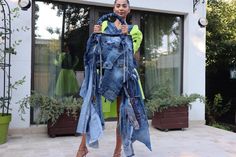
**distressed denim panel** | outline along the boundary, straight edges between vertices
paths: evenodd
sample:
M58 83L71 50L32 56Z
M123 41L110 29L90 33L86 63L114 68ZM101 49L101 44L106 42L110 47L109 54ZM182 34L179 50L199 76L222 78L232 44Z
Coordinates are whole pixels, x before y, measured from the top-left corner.
M134 65L133 63L134 61L132 47L132 40L133 39L128 36L121 35L117 36L102 35L100 41L101 50L103 65L103 73L101 86L99 90L99 93L105 97L107 99L111 101L115 100L117 96L118 96L123 85L128 79L129 75L128 73L134 69Z

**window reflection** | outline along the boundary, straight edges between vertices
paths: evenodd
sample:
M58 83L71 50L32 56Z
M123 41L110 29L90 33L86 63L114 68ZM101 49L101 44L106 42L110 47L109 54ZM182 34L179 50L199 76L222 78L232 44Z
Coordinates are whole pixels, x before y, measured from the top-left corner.
M34 90L51 96L65 96L75 94L82 82L84 74L83 58L89 33L89 18L90 8L84 5L64 3L55 2L49 3L36 1L35 12L35 38L34 61ZM179 94L181 90L182 60L182 47L183 17L173 15L154 13L140 13L141 19L141 26L144 37L140 51L140 57L139 72L146 98L148 98L158 84L168 82L175 93ZM72 76L74 72L76 80L73 84L77 84L78 86L74 85L73 92L65 92L68 85L62 83L63 73L67 73L69 69ZM92 14L100 12L95 10L91 10ZM38 110L34 110L36 115L37 111ZM65 80L68 79L65 75Z
M85 45L89 35L89 7L77 4L62 3L56 2L48 3L50 2L45 2L35 1L35 38L34 61L34 91L42 93L51 96L62 97L66 96L77 95L84 76L83 55L85 51L86 45ZM37 116L38 110L34 108L34 120Z
M144 36L144 51L141 53L142 57L142 65L140 69L146 97L149 97L157 85L168 82L175 93L178 94L180 93L181 81L181 58L182 36L182 18L178 16L173 15L161 14L145 14L142 18Z

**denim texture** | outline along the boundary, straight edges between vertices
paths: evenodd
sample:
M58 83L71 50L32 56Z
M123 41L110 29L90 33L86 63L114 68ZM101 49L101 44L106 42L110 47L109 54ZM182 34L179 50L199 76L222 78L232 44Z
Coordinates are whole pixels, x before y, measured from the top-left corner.
M127 80L131 72L136 66L137 64L134 58L133 53L133 47L132 36L128 35L121 34L121 30L116 29L114 23L109 22L108 25L107 29L104 31L103 35L100 36L100 40L98 41L98 45L100 45L100 49L99 49L102 56L103 67L102 68L103 72L99 71L104 74L103 75L101 79L101 85L99 91L100 94L110 101L112 101L117 98L123 85ZM109 17L114 16L120 20L122 24L127 24L120 17L113 13L102 16L98 21L99 24L103 20L109 19ZM130 32L132 28L132 25L128 25L128 31Z
M101 79L101 83L100 87L99 92L102 95L107 99L111 101L115 100L119 94L124 82L126 82L128 78L129 72L134 68L133 59L132 42L132 38L129 36L122 35L116 36L110 36L105 34L100 37L100 43L103 66L102 64L103 75Z
M82 84L80 91L80 95L83 97L83 101L82 108L81 108L79 121L77 127L77 133L86 133L87 140L86 141L89 146L94 147L98 147L98 139L102 136L103 132L104 125L104 121L102 113L101 104L101 95L97 92L98 90L98 83L96 82L100 81L96 79L100 78L97 76L96 67L96 58L95 54L97 46L96 45L97 38L93 33L88 40L86 52L84 57L85 73L85 77Z
M134 142L137 140L143 143L151 150L151 146L149 130L149 126L144 105L144 101L143 101L141 93L139 84L138 83L138 77L137 73L133 73L133 74L129 79L127 82L129 85L128 87L127 84L124 88L125 90L124 94L122 98L122 102L120 108L120 120L119 127L122 139L123 146L125 154L130 157L134 156L134 152L132 144Z
M133 55L133 50L132 39L130 36L121 34L120 30L115 30L113 24L109 22L108 28L104 34L92 34L88 40L86 52L84 56L85 76L83 83L81 87L80 94L83 98L83 102L77 129L77 133L86 133L87 139L87 144L92 147L98 147L98 140L102 137L104 126L104 121L102 113L101 95L110 100L115 100L120 93L122 98L120 108L119 128L121 134L124 151L126 156L134 156L134 152L132 143L137 140L143 143L151 150L150 136L148 126L147 118L144 106L144 102L142 98L140 88L138 82L138 76L135 70L135 61Z

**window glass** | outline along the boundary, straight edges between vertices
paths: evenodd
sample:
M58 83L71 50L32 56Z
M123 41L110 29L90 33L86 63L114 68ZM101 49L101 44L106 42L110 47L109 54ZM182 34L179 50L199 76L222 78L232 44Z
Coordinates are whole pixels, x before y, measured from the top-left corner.
M93 26L96 21L97 16L109 12L110 8L96 7L90 7L78 4L53 2L47 2L35 1L35 35L33 71L33 90L48 95L61 97L75 94L79 92L79 88L82 82L84 76L83 57L85 50L87 40L89 36L89 30L92 31ZM150 97L156 86L164 83L168 83L175 94L180 94L182 85L182 66L183 16L145 12L136 12L130 18L130 20L139 25L143 34L143 41L139 51L139 66L138 68L144 92L146 98ZM72 76L74 72L75 78L71 81L62 81L71 78L61 77L68 75L68 70ZM62 82L67 82L74 87L72 92L67 90L70 86ZM34 109L33 114L35 119L39 111L40 110Z
M86 42L88 38L89 34L89 7L76 4L61 3L53 2L51 3L47 2L35 1L35 35L33 73L33 78L34 82L33 86L33 90L50 96L59 97L69 96L78 94L80 86L82 82L84 74L83 59L83 55L85 51L86 46ZM38 110L34 108L34 120L37 116Z
M141 60L140 69L139 69L142 82L144 88L145 96L148 98L158 85L168 83L175 94L180 94L181 90L182 61L182 19L180 16L164 14L157 14L147 13L142 16L142 29L144 36L143 43L143 47L141 51Z

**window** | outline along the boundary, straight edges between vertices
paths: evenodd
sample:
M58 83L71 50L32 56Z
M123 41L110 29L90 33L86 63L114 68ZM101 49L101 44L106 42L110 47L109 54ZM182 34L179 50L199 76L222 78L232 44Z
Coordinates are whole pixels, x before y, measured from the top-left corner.
M50 96L55 96L60 97L73 95L78 94L80 86L82 82L84 74L83 73L84 69L83 64L83 55L85 51L86 46L86 42L89 36L89 13L90 7L82 5L65 3L53 2L51 3L47 2L35 1L35 33L33 73L33 90ZM33 115L34 119L30 121L35 121L39 110L34 108Z
M144 87L144 92L146 97L149 97L157 85L164 83L168 83L175 94L181 94L182 63L182 34L183 30L182 24L183 22L182 17L174 15L163 14L153 13L145 13L142 17L141 25L144 37L143 40L143 47L140 52L141 56L140 70L141 80Z
M93 27L99 15L113 11L112 8L108 8L95 6L89 6L77 4L60 2L49 2L35 1L35 28L34 49L33 54L34 58L33 65L33 90L45 94L52 96L66 96L76 93L66 93L60 92L65 87L58 87L58 82L60 82L60 76L63 69L72 69L75 74L78 86L80 86L82 82L84 74L83 59L87 40L92 31ZM182 78L183 30L183 17L175 15L155 13L136 11L132 11L129 21L134 24L138 24L144 36L142 44L139 51L140 56L138 68L146 99L149 97L157 85L168 82L168 83L175 94L181 94ZM39 111L34 108L31 123L36 118ZM64 57L69 55L71 57Z

